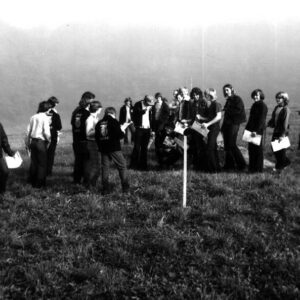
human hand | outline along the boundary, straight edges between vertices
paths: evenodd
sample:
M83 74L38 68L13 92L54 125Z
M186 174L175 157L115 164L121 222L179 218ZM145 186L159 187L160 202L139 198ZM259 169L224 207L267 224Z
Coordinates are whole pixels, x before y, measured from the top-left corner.
M251 132L251 137L255 137L256 136L256 132Z

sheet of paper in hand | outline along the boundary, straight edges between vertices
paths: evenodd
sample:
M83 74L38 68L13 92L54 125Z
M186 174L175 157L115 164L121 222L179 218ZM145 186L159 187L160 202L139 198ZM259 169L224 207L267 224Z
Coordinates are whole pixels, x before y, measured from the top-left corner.
M276 152L283 149L289 148L291 146L289 138L287 136L285 137L279 142L279 140L278 139L271 142L272 148L274 152Z
M5 159L7 166L10 169L14 169L20 167L23 161L21 157L19 152L17 151L14 156L10 157L11 156L6 156Z
M207 136L209 132L209 130L205 127L201 125L202 124L197 121L194 121L194 122L191 127L194 130L201 134L202 136L207 137Z
M254 137L251 136L251 131L245 130L244 131L242 139L243 141L254 144L258 146L261 144L262 135L257 135Z
M185 128L186 129L188 128L186 127L182 124L183 123L178 122L175 124L175 128L174 131L182 135L184 135Z

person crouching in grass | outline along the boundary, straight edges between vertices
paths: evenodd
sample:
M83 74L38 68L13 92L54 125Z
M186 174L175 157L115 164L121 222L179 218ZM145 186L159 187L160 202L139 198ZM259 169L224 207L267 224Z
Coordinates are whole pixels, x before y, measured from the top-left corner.
M48 114L49 110L51 109L51 105L46 101L42 101L39 105L38 112L30 118L30 122L28 128L27 139L27 143L31 152L31 160L29 174L29 181L33 187L37 188L41 188L46 186L47 163L47 148L51 140L50 125L50 118Z
M125 134L123 129L121 128L120 124L116 119L116 111L114 107L109 107L105 109L105 113L104 118L99 121L96 125L95 130L95 137L99 150L101 153L102 184L102 194L107 194L110 192L109 179L109 170L110 160L114 160L113 161L117 167L121 181L122 188L123 192L129 192L129 186L127 172L126 161L121 150L120 140L124 137Z

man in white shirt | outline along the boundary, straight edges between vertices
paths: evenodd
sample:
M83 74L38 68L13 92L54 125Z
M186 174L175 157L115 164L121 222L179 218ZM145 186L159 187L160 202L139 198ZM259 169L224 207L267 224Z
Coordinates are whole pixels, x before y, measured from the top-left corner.
M148 145L150 138L152 130L152 112L153 114L152 107L154 104L154 96L146 95L143 100L139 101L134 105L133 114L133 120L136 130L135 134L134 147L132 152L131 159L130 168L142 170L147 170L148 166L147 161L147 157Z
M95 139L95 125L99 122L100 118L100 114L102 109L102 105L99 101L93 100L90 105L90 114L86 121L86 129L87 147L88 155L84 159L84 175L83 182L86 187L95 186L98 178L100 174L100 156L97 145Z
M31 153L31 161L29 173L29 181L33 187L41 188L46 186L47 162L47 147L51 141L50 124L50 118L47 114L51 108L50 104L46 101L44 101L39 104L38 113L32 116L28 127L27 140Z

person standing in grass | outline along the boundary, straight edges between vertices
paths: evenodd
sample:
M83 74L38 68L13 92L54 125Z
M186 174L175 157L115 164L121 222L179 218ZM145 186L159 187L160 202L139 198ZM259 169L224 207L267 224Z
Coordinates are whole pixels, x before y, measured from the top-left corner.
M162 96L161 93L156 93L155 96L156 101L152 109L153 110L152 115L153 119L152 122L153 126L153 130L155 134L155 150L156 156L158 160L159 165L162 165L162 159L160 155L161 150L163 147L164 137L165 139L164 132L164 128L167 123L169 119L169 108L168 104L164 101Z
M281 141L284 137L288 136L289 124L289 117L291 112L288 106L289 101L289 97L286 92L280 91L275 96L277 104L272 112L272 116L268 124L269 127L274 128L272 137L272 141L277 140ZM286 155L286 149L281 149L281 150L274 152L274 154L276 161L275 167L275 171L279 172L289 165L290 165L290 161Z
M251 97L254 102L250 110L249 118L245 129L251 132L251 136L254 137L257 135L261 135L262 137L260 145L257 145L252 143L248 143L249 161L248 170L250 173L259 172L263 172L263 163L264 159L263 150L263 137L266 124L266 120L268 109L264 101L265 96L261 89L256 89L251 93Z
M109 107L105 109L105 113L104 118L97 123L95 129L95 137L98 147L98 148L101 153L102 182L102 194L107 194L111 191L109 183L109 171L110 159L114 162L118 170L123 192L128 192L129 188L129 185L127 173L126 161L121 150L120 140L125 137L124 130L122 130L120 124L116 119L116 111L114 107Z
M148 144L152 133L152 128L153 126L152 121L153 119L152 114L153 112L152 107L154 104L154 96L146 95L143 100L136 102L133 109L133 120L136 130L133 150L131 156L130 168L135 169L144 170L148 170L148 160L147 156L148 152Z
M72 115L71 120L73 139L73 148L75 160L74 162L73 179L73 183L77 184L81 183L84 176L84 162L86 161L88 154L87 146L86 129L86 121L90 114L89 109L90 103L95 99L95 95L90 92L85 92L82 96L78 107L73 111Z
M225 163L223 169L227 171L237 170L242 171L246 168L246 163L244 158L242 154L237 145L237 138L240 126L240 124L246 122L246 115L243 100L237 95L236 95L232 85L227 83L223 88L224 97L226 98L226 102L224 108L224 116L223 123L221 129L223 136L224 141L225 159Z
M100 102L95 100L91 102L89 110L90 110L90 115L86 121L86 126L87 148L88 154L84 163L84 183L87 187L91 186L95 186L100 173L100 158L97 144L95 138L95 125L99 122L102 106Z
M206 159L206 170L213 173L221 171L219 160L217 141L217 138L220 131L220 123L222 116L221 109L221 104L217 102L217 94L215 89L211 88L205 90L205 98L209 101L209 105L207 109L207 121L201 124L210 131L207 136L206 153L205 157Z
M122 125L126 123L130 123L130 124L125 130L124 144L128 144L129 140L129 130L131 134L131 143L133 143L134 139L135 129L134 125L132 121L133 107L132 103L132 99L129 97L124 100L124 105L120 108L119 119L120 124Z
M49 112L51 108L51 106L48 101L44 101L39 104L38 112L30 118L30 122L28 127L27 140L31 154L31 160L29 172L29 181L33 187L37 188L41 188L46 186L47 165L47 147L51 141L50 122Z
M11 150L8 140L7 136L1 123L0 124L0 195L4 194L6 190L6 186L9 173L9 171L7 165L3 156L3 151L10 156L14 156L14 151Z
M49 116L51 117L50 127L51 137L51 141L47 151L47 176L52 175L52 171L53 167L56 148L58 141L58 134L61 129L62 129L62 125L60 116L55 108L59 102L57 98L53 96L46 101L50 104L51 108L49 112Z

